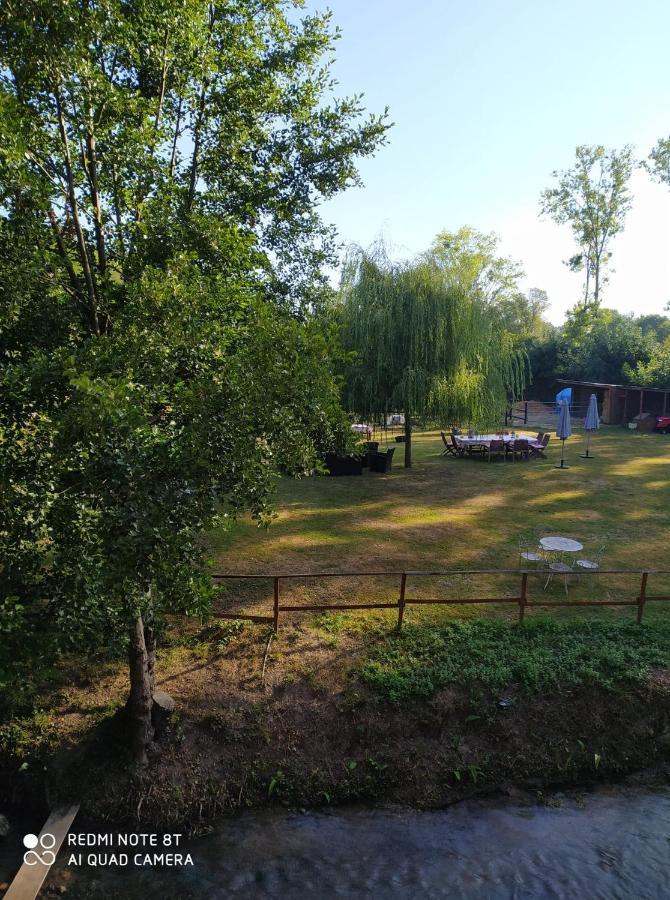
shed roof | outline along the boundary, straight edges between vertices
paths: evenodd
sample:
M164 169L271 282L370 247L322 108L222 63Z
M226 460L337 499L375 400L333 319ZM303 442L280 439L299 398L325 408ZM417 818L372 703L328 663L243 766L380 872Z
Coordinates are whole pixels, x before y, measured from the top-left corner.
M619 388L623 390L627 390L664 393L670 393L670 387L664 388L656 388L645 386L625 385L590 382L586 382L564 379L557 379L558 383L566 384L575 386L579 386L601 388Z

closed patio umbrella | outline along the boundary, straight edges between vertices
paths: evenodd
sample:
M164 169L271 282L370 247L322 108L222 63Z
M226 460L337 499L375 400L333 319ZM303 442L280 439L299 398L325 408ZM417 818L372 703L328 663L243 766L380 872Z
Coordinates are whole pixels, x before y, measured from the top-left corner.
M569 468L564 461L564 448L565 440L572 434L569 406L568 400L564 399L560 401L558 422L556 432L557 436L562 442L561 457L560 464L554 467L563 469Z
M581 454L582 458L593 458L589 451L591 433L599 428L600 424L600 418L598 412L597 399L595 394L591 394L584 424L584 427L587 433L587 439L586 452Z

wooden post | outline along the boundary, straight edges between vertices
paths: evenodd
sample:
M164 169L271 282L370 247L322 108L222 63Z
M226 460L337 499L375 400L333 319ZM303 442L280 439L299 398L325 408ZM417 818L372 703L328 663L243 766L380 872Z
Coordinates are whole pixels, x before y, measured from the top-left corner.
M398 602L398 616L397 631L400 632L402 625L404 613L405 605L406 573L402 573L401 577L399 601Z
M528 419L528 404L527 400L524 404L524 424L527 425Z
M79 809L79 804L68 807L62 807L51 812L40 834L36 847L24 854L24 862L4 897L10 900L32 900L37 897L43 884L53 864L72 823Z
M640 594L638 598L637 624L641 624L644 609L644 605L646 601L646 592L648 576L649 572L643 572L642 574L640 590Z
M276 635L278 631L279 609L279 576L275 576L273 580L274 582L274 595L273 618L273 631Z
M521 586L521 591L519 601L519 623L522 624L524 620L526 602L527 592L527 580L528 576L526 572L522 573Z
M628 415L628 406L629 392L626 387L624 396L624 400L623 425L627 424L628 420L627 413Z

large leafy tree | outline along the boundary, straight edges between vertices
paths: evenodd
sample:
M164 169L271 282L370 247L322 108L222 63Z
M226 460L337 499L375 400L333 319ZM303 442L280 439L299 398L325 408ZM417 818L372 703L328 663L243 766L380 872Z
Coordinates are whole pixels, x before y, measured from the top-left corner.
M405 467L412 466L412 418L432 418L447 421L472 421L483 426L500 421L509 395L519 395L523 385L525 367L511 335L501 328L495 306L481 297L476 289L448 276L440 259L427 255L412 263L393 263L380 246L371 252L354 251L346 262L337 308L344 348L352 354L346 377L346 399L350 408L366 416L380 416L400 409L405 415Z
M630 366L629 376L632 383L663 389L670 389L670 336L664 342L656 345L647 359L638 360L636 367Z
M670 186L670 137L666 138L660 138L652 149L647 160L643 161L643 165L653 178L659 182Z
M602 287L606 280L605 271L611 257L611 240L623 229L626 215L632 202L628 186L633 167L632 148L627 146L619 151L606 149L602 146L577 146L575 153L576 162L572 169L553 172L556 184L542 193L540 210L559 224L569 224L580 251L567 262L571 270L585 272L583 305L598 309L601 301Z
M557 364L557 374L561 377L607 383L621 383L629 380L629 371L639 363L646 362L652 353L656 342L652 335L643 331L638 320L606 308L601 308L597 315L580 305L570 311L561 332Z
M332 83L324 60L335 38L327 16L294 17L296 3L279 0L69 0L8 1L0 13L0 378L0 464L5 475L0 493L1 625L19 651L31 629L51 630L59 647L118 642L120 634L129 636L131 721L137 762L144 765L152 738L151 711L156 628L165 612L201 610L210 596L201 572L202 532L216 516L247 508L262 518L277 470L300 471L310 467L315 445L327 446L339 414L328 346L311 321L310 310L323 290L322 263L330 257L332 236L317 217L316 204L356 181L355 159L379 146L387 126L380 118L362 118L358 99L328 100Z
M498 249L499 239L494 233L485 234L469 226L464 226L455 232L444 231L438 234L429 253L429 257L441 266L450 282L461 285L467 292L476 294L488 303L503 303L513 300L521 293L518 282L524 274L520 263L500 254Z
M450 283L459 285L471 296L475 296L495 309L505 330L527 340L531 335L542 332L546 325L542 317L549 305L546 291L532 287L527 294L522 291L519 283L525 274L520 263L500 253L498 236L493 233L484 234L469 226L464 226L455 232L444 231L438 234L427 257L439 266Z

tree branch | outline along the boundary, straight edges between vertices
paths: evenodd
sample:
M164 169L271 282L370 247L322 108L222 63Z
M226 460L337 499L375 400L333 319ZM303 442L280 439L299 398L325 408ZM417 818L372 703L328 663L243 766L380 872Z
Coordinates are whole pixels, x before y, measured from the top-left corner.
M72 163L60 92L60 88L56 87L53 93L55 99L59 129L63 151L66 175L67 192L72 213L80 260L85 279L88 298L90 325L94 333L99 337L100 329L96 296L96 290L90 265L88 250L79 217Z
M85 166L94 212L94 222L98 263L98 268L102 277L106 275L107 264L102 211L98 186L97 169L96 139L92 127L87 130L86 141L86 150L87 162Z

